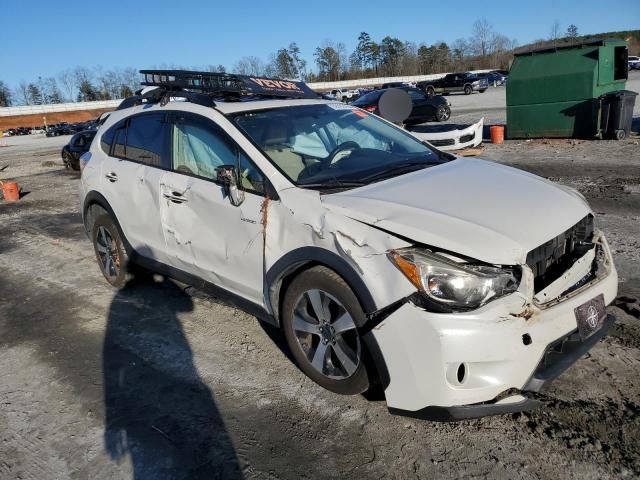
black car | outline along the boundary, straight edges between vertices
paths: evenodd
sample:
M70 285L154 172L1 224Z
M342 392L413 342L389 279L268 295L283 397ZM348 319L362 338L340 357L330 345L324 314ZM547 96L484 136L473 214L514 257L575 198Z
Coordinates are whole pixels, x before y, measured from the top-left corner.
M79 162L80 156L88 151L92 141L96 134L96 130L90 130L88 131L83 131L75 134L68 143L63 148L61 153L63 161L66 167L75 170L80 170L80 166Z
M411 113L404 123L408 125L417 124L429 121L435 121L442 122L446 121L450 118L451 112L449 104L445 98L441 96L429 96L419 89L405 86L398 88L407 92L411 98L413 104L413 108ZM361 97L352 103L352 105L379 115L378 105L380 97L387 89L380 89L369 93Z
M462 93L469 95L476 91L482 93L486 91L489 85L486 79L470 72L464 72L462 73L454 73L448 74L441 78L433 80L418 82L417 87L429 95L457 93Z

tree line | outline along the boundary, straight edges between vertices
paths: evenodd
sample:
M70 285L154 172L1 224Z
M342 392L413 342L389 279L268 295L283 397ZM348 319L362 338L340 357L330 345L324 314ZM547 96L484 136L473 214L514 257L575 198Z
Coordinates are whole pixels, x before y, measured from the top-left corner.
M387 35L378 42L367 32L360 32L354 51L348 52L344 43L326 40L313 51L313 68L309 68L295 41L273 53L265 60L255 56L242 57L236 62L231 71L239 74L303 80L308 82L345 80L363 78L431 74L479 69L507 69L512 59L514 52L526 48L554 45L588 39L579 36L577 25L569 25L564 33L558 21L553 22L548 37L519 48L515 39L511 39L496 31L486 19L479 19L472 25L471 34L468 38L460 38L450 43L442 41L431 44L406 41ZM64 71L53 77L39 77L33 82L22 82L13 90L0 79L0 107L14 105L32 105L79 101L107 100L125 98L140 88L140 75L135 68L120 68L110 69L78 67ZM210 65L203 67L186 67L182 65L161 65L153 67L165 69L183 68L216 72L226 72L224 65ZM631 47L637 43L637 35L629 38Z
M140 76L135 68L118 68L106 70L99 67L92 69L80 66L73 69L68 69L61 72L56 76L43 77L39 76L35 81L27 82L22 80L13 91L0 79L0 106L54 104L68 102L78 102L117 99L132 95L134 91L140 87Z

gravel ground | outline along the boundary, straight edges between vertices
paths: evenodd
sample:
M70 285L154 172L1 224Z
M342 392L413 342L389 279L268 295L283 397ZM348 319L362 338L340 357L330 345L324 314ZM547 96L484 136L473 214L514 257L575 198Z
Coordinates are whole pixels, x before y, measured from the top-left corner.
M290 361L280 333L242 312L162 278L140 279L119 292L110 288L98 272L90 242L84 236L78 212L78 175L63 169L58 150L67 138L21 137L0 142L11 146L0 148L0 164L9 166L0 176L17 180L28 194L17 204L0 204L0 478L40 479L287 478L435 478L468 477L522 479L545 478L637 478L640 473L640 388L637 380L640 352L640 136L621 141L508 141L503 145L487 145L482 155L578 188L593 205L599 225L608 233L620 275L620 297L608 310L619 318L614 331L547 389L541 397L545 408L532 412L444 425L389 415L383 400L333 395L312 383ZM453 96L455 120L463 121L474 113L464 109L465 97ZM498 89L466 99L474 103L501 94ZM494 121L504 121L504 110L487 108Z

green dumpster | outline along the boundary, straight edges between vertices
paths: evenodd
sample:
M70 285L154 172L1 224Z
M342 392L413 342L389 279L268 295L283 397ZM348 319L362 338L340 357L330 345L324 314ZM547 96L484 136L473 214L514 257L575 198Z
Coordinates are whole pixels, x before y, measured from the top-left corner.
M628 53L626 41L615 39L609 39L529 51L516 54L508 77L506 94L507 106L507 138L562 137L591 138L600 134L600 96L609 92L624 89L628 74Z

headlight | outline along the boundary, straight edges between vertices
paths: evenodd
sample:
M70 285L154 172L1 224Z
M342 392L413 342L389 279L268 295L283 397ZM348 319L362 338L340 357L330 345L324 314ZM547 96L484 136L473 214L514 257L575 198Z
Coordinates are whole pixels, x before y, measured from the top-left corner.
M453 310L468 310L480 307L492 300L514 292L518 289L519 279L516 270L496 267L487 265L462 264L423 249L411 248L390 251L389 258L412 283L427 297L441 306Z

